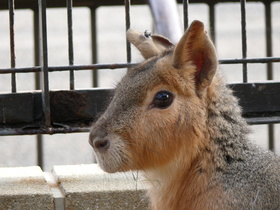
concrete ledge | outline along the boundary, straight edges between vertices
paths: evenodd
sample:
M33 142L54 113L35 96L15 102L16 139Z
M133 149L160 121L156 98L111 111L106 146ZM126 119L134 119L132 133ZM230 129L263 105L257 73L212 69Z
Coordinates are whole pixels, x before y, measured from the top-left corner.
M8 168L0 168L0 209L8 209L19 210L26 209L30 210L47 209L54 209L53 197L49 187L45 179L42 171L39 167L35 166L35 167Z
M38 167L4 168L0 168L0 209L23 210L21 209L36 210L46 209L65 210L63 209L72 210L99 209L103 210L128 209L138 209L140 210L149 209L148 200L145 195L145 191L144 182L139 179L137 173L130 172L126 173L109 174L104 172L94 163L89 165L59 166L54 166L52 173L45 173Z
M135 178L137 174L133 175L132 173L123 173L109 174L102 171L95 163L91 165L67 166L55 166L53 169L53 173L65 196L65 209L69 210L96 209L109 210L116 209L137 209L141 210L148 209L148 201L145 195L145 188L142 182Z

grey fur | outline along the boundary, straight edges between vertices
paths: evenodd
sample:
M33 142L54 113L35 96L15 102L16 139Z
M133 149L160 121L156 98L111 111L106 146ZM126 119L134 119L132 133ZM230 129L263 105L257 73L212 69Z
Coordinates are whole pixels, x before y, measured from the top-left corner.
M211 100L208 111L209 113L208 125L211 138L217 147L217 151L213 152L216 163L217 177L219 175L223 184L224 192L227 198L226 202L229 209L234 209L275 210L280 209L280 158L271 152L263 150L248 140L249 127L241 116L241 111L236 98L232 95L232 91L226 87L223 81L220 79L217 89L217 96Z

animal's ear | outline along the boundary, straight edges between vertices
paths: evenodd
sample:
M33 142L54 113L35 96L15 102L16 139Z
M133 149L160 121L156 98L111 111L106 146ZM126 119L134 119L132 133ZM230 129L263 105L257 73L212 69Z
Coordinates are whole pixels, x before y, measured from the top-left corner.
M173 66L177 69L184 70L187 63L192 63L195 67L196 71L194 76L197 88L198 91L202 91L208 87L211 83L217 69L218 63L215 49L213 43L205 32L203 23L199 21L194 21L190 26L178 43L175 48L173 56Z
M169 48L173 46L174 46L168 39L162 36L158 35L152 35L146 31L144 33L131 29L130 28L127 32L127 37L130 42L136 47L137 47L145 59L149 59L149 58L157 55Z

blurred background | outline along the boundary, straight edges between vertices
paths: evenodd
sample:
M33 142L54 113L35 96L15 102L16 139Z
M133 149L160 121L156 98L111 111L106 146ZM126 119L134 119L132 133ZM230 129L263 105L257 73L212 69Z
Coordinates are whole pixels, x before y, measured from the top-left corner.
M125 11L124 6L104 7L97 8L97 57L98 63L126 63ZM50 171L54 165L69 164L80 164L93 163L93 154L88 142L88 133L43 135L44 171ZM234 58L242 58L240 4L235 3L216 4L216 45L219 59ZM68 65L67 14L66 8L61 9L47 9L48 49L49 66ZM0 167L36 165L36 136L31 135L23 136L0 136ZM33 14L31 10L15 10L15 33L16 67L29 67L34 66L33 19ZM248 58L266 57L264 7L262 3L247 3L247 30ZM90 10L86 7L73 8L74 64L91 64ZM9 20L9 11L0 10L0 68L10 68ZM149 30L153 31L153 22L150 7L145 6L131 6L131 27L140 31ZM280 2L272 2L273 55L279 57L280 53ZM125 73L125 68L115 70L98 70L98 87L114 87ZM69 90L69 72L51 72L49 76L50 90ZM203 21L209 31L208 6L203 4L189 4L189 22L196 19ZM242 64L222 65L220 67L228 83L242 82ZM250 138L255 142L265 148L268 147L268 136L267 125L253 125ZM35 91L34 73L17 74L17 92ZM93 87L92 71L75 71L75 89L88 89ZM248 81L266 81L266 69L265 64L248 64ZM0 74L0 93L11 92L11 78L9 74ZM280 154L280 126L275 124L275 137L276 153ZM132 47L132 62L139 62L143 59L136 49ZM274 63L274 80L280 80L280 63ZM178 8L183 26L183 6L178 4Z

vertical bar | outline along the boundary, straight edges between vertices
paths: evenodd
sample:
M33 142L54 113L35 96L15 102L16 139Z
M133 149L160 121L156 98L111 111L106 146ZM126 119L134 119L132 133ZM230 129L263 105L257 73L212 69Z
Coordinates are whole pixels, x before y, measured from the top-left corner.
M9 20L10 38L10 60L11 68L15 68L15 44L14 27L14 0L9 0L8 4L9 6ZM16 75L17 74L13 73L11 75L11 86L12 92L16 92Z
M268 146L269 150L273 151L273 153L275 149L274 136L274 124L268 124Z
M33 10L34 18L33 16L34 26L34 32L33 30L34 36L34 60L35 66L39 66L40 64L40 55L39 57L40 51L39 30L39 13L37 8ZM43 150L43 136L41 135L36 135L37 153L37 165L44 169ZM38 90L40 89L40 73L35 73L35 89Z
M272 23L271 6L271 2L269 1L264 1L265 11L265 23L266 47L266 56L268 57L272 57L273 51L272 46ZM268 146L271 151L273 151L275 150L274 139L274 126L273 124L269 124L268 127ZM272 63L267 63L267 78L268 80L272 80L273 78L273 67Z
M97 63L97 42L96 25L96 9L95 7L91 7L90 9L91 15L91 35L92 53L92 63ZM97 87L98 85L98 70L94 70L92 71L93 75L93 87Z
M39 17L39 13L38 8L37 8L33 10L33 21L34 27L33 27L34 45L34 62L35 66L39 66L40 64L40 38ZM35 73L35 86L36 90L40 90L41 86L40 85L40 73L36 72L38 73Z
M267 57L271 57L272 55L272 25L271 6L271 2L264 2L265 10L265 24L266 44L266 55ZM272 80L273 78L273 67L272 63L267 63L267 78L268 80Z
M125 14L126 28L126 32L130 27L130 0L125 0ZM127 38L126 42L127 58L127 62L130 63L131 61L131 45L129 41L128 40Z
M37 165L41 167L43 170L44 168L44 162L43 153L44 155L43 150L43 136L39 134L40 135L36 135L37 151Z
M242 58L246 58L247 56L247 42L246 25L246 0L240 0L241 8L241 24L242 42ZM247 63L243 63L243 81L245 84L248 80L247 73Z
M44 118L44 126L48 129L50 129L51 125L50 103L49 89L48 68L48 59L47 38L47 29L46 8L46 0L38 0L39 2L39 16L40 46L40 57L41 71L41 75L42 81L41 79L42 99Z
M72 12L73 4L72 0L67 0L67 11L68 29L68 51L69 65L73 65L74 63L73 45L73 31L72 27L73 23L72 18ZM70 90L74 90L74 71L72 70L70 70Z
M216 32L215 25L215 3L210 3L208 4L209 8L209 15L210 31L210 35L213 42L215 45L215 30Z
M92 59L92 63L97 63L97 41L96 18L96 7L90 7L89 10L90 8L91 28L91 45ZM98 87L98 70L92 70L92 82L93 87ZM92 157L93 163L97 163L96 159L94 156Z
M188 7L189 1L187 0L183 0L183 7L184 21L184 29L185 31L188 27L188 23L189 25L188 21L189 23L188 18Z

